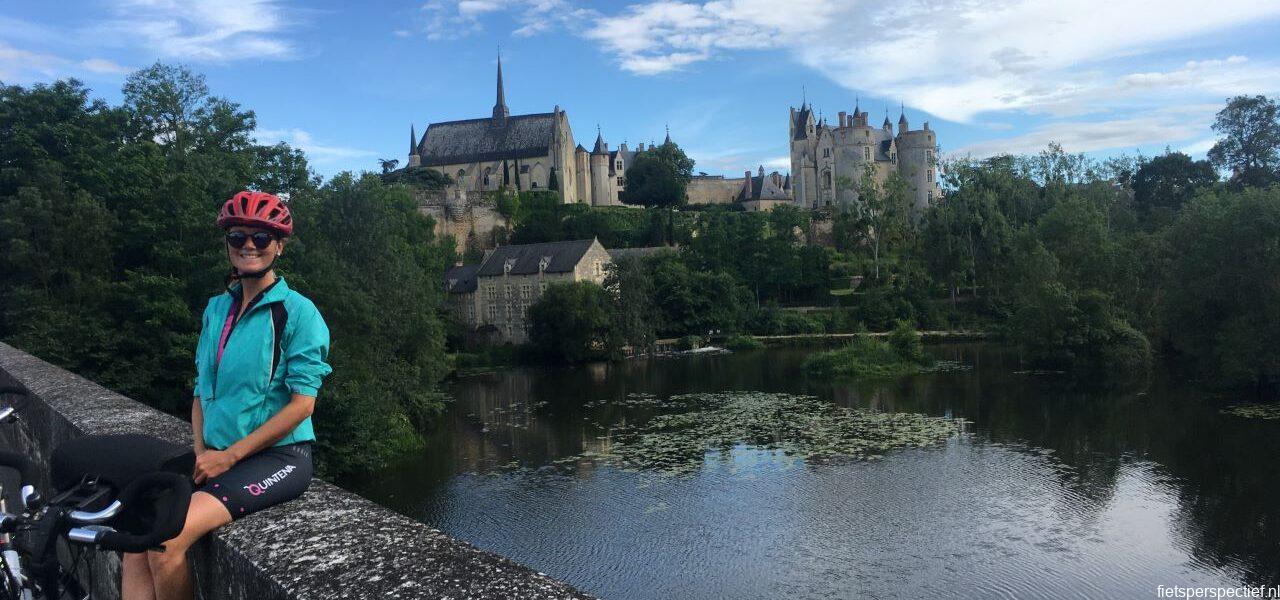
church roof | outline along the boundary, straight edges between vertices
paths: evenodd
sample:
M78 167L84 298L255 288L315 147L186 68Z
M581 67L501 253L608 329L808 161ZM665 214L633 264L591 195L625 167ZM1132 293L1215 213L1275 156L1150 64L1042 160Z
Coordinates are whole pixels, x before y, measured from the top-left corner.
M543 258L547 258L547 266L542 271L548 273L572 272L595 241L594 239L532 244L501 246L493 250L480 266L477 275L481 277L501 276L508 272L505 266L511 261L510 275L522 275L537 274Z
M555 131L556 120L553 113L539 113L508 117L505 126L495 127L491 118L474 119L429 124L419 151L423 166L438 166L507 159L528 158L548 155Z

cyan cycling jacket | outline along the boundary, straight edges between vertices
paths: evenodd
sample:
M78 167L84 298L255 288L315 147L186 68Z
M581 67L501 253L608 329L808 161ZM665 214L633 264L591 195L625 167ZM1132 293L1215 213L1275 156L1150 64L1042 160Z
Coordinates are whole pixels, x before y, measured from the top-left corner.
M219 358L219 347L229 315L241 305L241 285L238 281L225 293L211 298L204 312L202 328L195 359L197 373L193 395L200 398L203 415L203 439L208 448L225 449L248 435L288 404L293 393L316 397L323 380L332 370L327 361L330 340L327 326L313 303L302 295L289 289L283 278L279 278L229 329ZM274 348L276 340L271 308L272 303L282 303L287 316L280 342L279 364L272 374ZM310 416L274 445L282 445L315 440L312 422Z

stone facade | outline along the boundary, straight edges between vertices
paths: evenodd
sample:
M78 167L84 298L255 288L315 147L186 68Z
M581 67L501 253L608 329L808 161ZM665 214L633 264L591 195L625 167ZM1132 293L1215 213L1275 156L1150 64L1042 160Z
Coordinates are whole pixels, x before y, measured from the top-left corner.
M486 248L493 246L493 230L499 226L506 226L506 220L497 210L494 193L479 191L467 191L454 184L439 192L415 191L414 195L418 203L420 212L432 217L435 222L435 234L441 237L448 235L453 237L455 248L460 254L465 252L469 240L475 239L480 246Z
M447 306L474 332L487 333L494 341L519 344L527 342L529 333L528 308L540 298L550 284L586 281L602 284L612 258L597 239L536 244L502 246L488 252L480 265L456 266L445 273L445 287L448 294Z
M839 112L835 126L815 117L811 106L803 104L799 109L791 108L789 122L792 187L795 203L802 208L813 209L836 205L849 205L857 200L856 183L861 180L865 169L870 165L877 183L882 183L894 172L900 173L907 183L914 211L921 214L934 200L942 198L937 176L937 142L935 133L926 121L921 130L910 130L904 111L899 118L897 136L887 115L880 128L868 125L868 114L855 106L852 114ZM846 188L841 182L846 178L855 184Z

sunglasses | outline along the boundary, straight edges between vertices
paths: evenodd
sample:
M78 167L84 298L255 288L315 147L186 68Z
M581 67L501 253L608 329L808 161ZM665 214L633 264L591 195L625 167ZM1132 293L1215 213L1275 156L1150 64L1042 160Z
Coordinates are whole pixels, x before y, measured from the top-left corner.
M267 248L277 237L271 234L264 232L257 232L250 235L243 232L234 231L226 234L225 239L227 244L233 248L238 249L243 248L248 240L252 240L253 245L259 250Z

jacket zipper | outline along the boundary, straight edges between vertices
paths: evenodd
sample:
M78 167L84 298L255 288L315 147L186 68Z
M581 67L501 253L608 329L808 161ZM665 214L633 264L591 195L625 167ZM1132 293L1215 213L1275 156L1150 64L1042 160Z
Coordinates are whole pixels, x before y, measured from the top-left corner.
M228 333L226 343L223 347L223 352L225 352L225 348L230 345L232 337L238 326L250 313L261 305L261 300L266 294L271 289L279 282L279 278L277 281L261 291L252 299L246 311L242 314L237 315L231 329ZM221 369L221 361L217 356L217 350L215 347L215 358L217 365L214 372L213 383L214 399L216 400L218 396L217 391L217 383ZM232 300L238 303L238 300L233 293Z

